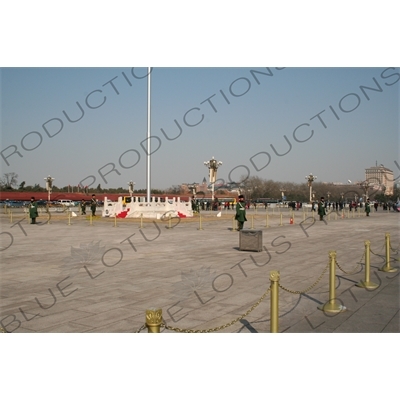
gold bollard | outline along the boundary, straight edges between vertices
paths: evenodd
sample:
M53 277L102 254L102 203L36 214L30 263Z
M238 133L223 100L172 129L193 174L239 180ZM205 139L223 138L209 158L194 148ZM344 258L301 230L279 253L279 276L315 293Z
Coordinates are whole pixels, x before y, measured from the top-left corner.
M203 230L202 225L202 217L200 213L199 214L199 226L198 230Z
M235 216L233 216L232 221L232 232L235 232L236 230L235 224L236 226L235 221Z
M336 260L336 251L329 251L330 266L329 287L329 301L322 305L317 308L325 312L337 313L341 312L346 311L346 307L342 305L336 301L335 292L335 280L336 276L335 272Z
M398 268L392 268L390 265L390 234L386 232L385 237L386 257L386 259L385 266L379 269L379 271L388 272L397 272L398 270Z
M366 240L368 241L365 241L365 281L362 280L354 286L365 288L368 289L375 289L379 287L379 285L375 283L370 281L370 241Z
M68 226L72 225L71 224L71 211L70 210L66 211L68 212Z
M92 214L90 214L89 221L91 223L89 223L91 227L93 225L92 220Z
M158 308L151 308L146 310L146 325L148 329L148 333L160 333L160 329L162 321L162 309Z
M140 220L140 227L138 228L143 228L143 213L141 213Z
M115 213L114 220L114 227L117 227L117 216Z
M270 227L269 226L268 223L268 219L269 217L267 212L266 217L266 228Z
M279 271L273 270L275 271L270 271L271 292L270 299L270 333L279 333L279 283L280 275Z
M282 211L280 214L280 226L283 226L282 219Z

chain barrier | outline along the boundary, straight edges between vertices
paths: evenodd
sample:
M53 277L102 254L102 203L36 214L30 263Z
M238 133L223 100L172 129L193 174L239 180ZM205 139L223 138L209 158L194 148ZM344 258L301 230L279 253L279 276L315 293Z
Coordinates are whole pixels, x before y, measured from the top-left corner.
M374 255L379 257L383 257L383 256L372 251L372 249L370 249L370 252ZM385 244L378 250L381 251L385 248Z
M143 324L145 325L141 325L143 326L141 327L136 331L133 333L139 333L146 328L146 324Z
M250 314L264 299L271 290L271 286L268 289L255 304L242 315L239 317L226 324L213 328L200 330L188 329L184 329L176 327L168 326L165 322L161 324L161 327L165 327L165 329L170 330L181 333L207 333L216 332L224 329L230 326L231 326L237 322Z
M304 290L302 291L295 291L287 288L283 286L279 283L279 287L285 291L290 293L293 294L301 294L306 293L315 287L321 280L324 275L327 271L329 267L329 261L321 274L314 283Z
M350 272L345 271L338 263L336 259L335 262L336 265L344 274L349 275L353 275L353 274L361 272L362 269L362 265L360 271L357 271L358 267L359 269L358 265ZM360 259L360 261L356 264L361 264L365 256L365 252L364 251Z
M397 249L393 248L390 242L390 249L394 252L398 253L398 252L400 248L400 246L397 247Z

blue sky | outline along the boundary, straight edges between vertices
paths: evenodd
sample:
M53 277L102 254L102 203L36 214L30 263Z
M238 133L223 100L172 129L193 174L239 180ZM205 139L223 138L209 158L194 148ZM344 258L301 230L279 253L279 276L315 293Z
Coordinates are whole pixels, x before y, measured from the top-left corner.
M301 182L311 172L324 182L343 182L364 179L364 169L378 162L397 172L395 161L399 162L399 103L400 69L387 67L367 68L282 68L269 67L225 68L175 68L155 67L151 73L151 133L152 137L151 187L163 189L182 183L200 182L209 173L203 162L213 157L223 162L217 175L220 179L237 181L247 174L280 181ZM16 172L19 182L44 185L44 177L50 174L58 186L84 184L93 187L127 187L127 181L134 180L136 188L146 188L147 68L88 68L1 68L1 173ZM376 90L361 89L362 85Z

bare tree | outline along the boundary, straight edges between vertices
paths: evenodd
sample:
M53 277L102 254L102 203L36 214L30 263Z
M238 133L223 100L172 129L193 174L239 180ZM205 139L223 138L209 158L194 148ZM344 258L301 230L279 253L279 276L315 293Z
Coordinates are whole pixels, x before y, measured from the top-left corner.
M11 173L4 173L3 177L0 181L1 188L2 187L6 189L12 189L14 185L15 186L16 186L18 181L17 179L19 175L13 172L9 172Z

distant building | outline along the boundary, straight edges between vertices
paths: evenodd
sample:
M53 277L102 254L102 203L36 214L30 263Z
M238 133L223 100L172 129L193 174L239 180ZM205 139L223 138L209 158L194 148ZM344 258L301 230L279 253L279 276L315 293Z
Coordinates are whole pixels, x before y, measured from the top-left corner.
M378 165L365 169L365 180L375 187L379 188L381 190L385 190L384 193L386 195L393 195L393 189L394 185L393 176L393 171L387 168L382 164Z

